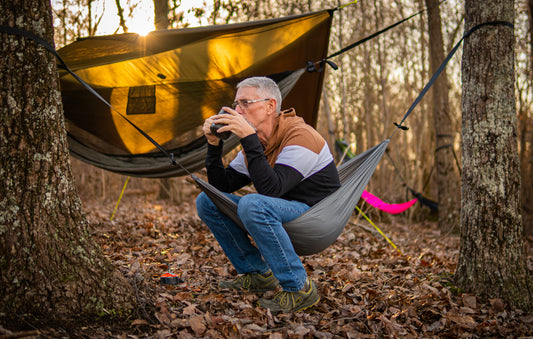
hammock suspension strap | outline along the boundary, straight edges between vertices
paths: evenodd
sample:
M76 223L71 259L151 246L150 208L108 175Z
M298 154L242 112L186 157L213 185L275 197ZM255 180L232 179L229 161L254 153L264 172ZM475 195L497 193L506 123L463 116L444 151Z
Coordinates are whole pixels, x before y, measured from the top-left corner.
M443 71L460 46L463 40L479 29L486 26L505 26L514 29L514 25L512 23L505 21L492 21L479 24L475 26L468 30L456 44L449 54L446 57L437 70L419 94L418 96L409 108L399 124L394 123L398 128L404 130L403 123L422 99L434 83L438 77ZM397 130L396 128L390 138Z

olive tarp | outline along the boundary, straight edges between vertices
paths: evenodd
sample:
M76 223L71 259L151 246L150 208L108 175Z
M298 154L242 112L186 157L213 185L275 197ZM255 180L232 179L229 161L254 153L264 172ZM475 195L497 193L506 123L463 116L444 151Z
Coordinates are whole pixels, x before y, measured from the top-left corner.
M282 109L293 107L311 125L316 125L324 72L305 72L308 63L326 59L332 15L332 11L323 11L295 16L244 23L184 29L153 31L144 37L136 34L123 34L85 38L64 47L58 51L65 64L105 99L112 107L97 98L65 70L60 72L61 87L71 155L96 166L125 175L149 177L167 177L187 174L182 168L171 165L167 156L157 150L155 146L123 118L121 114L149 135L167 151L173 153L179 163L191 172L204 166L206 142L200 128L206 118L217 113L222 106L230 106L235 94L235 86L240 80L252 76L269 76L279 83L284 97ZM225 152L229 151L239 143L235 138L230 138L225 144Z

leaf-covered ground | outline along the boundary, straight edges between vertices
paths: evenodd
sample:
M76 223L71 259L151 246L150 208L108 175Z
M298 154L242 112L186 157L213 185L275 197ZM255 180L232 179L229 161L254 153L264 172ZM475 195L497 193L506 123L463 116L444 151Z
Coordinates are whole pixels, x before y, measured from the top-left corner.
M91 337L134 338L321 338L432 338L449 337L453 338L522 337L533 336L533 316L516 309L509 309L498 299L483 303L471 294L462 293L454 287L452 275L455 270L459 247L459 237L452 235L441 235L434 223L411 223L400 217L393 217L391 223L378 225L400 250L395 250L371 225L355 217L335 243L321 254L302 258L309 276L317 282L321 299L318 305L302 313L276 315L254 305L259 295L217 289L219 280L233 278L236 273L211 234L196 216L193 191L190 201L177 204L156 200L156 194L130 194L124 195L114 219L110 221L115 202L96 199L84 202L94 236L109 257L135 286L141 307L136 315L123 324L79 328L72 333L58 328L40 329L42 336L51 337L67 335ZM183 282L174 286L160 285L160 276L169 269L180 276Z

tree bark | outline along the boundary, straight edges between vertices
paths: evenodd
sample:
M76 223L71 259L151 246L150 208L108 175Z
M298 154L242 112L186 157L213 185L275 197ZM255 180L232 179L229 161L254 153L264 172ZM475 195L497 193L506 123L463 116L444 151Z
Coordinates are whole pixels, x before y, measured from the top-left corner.
M522 137L524 141L521 146L521 150L524 152L523 161L523 167L522 178L526 178L528 179L523 181L522 198L523 196L522 206L525 212L533 215L533 129L533 121L531 121L531 113L524 109L522 120L523 128L523 133ZM530 58L529 77L532 84L533 82L533 4L533 0L528 0L527 5L529 29Z
M449 88L448 79L445 71L443 71L432 87L432 107L436 139L435 144L435 165L437 176L439 213L438 218L439 229L443 232L459 232L460 216L460 187L459 172L456 164L453 147L454 141L454 126L451 116L449 100ZM428 11L428 25L430 53L430 62L431 74L435 73L444 59L444 44L439 4L439 0L425 0Z
M155 26L156 30L164 29L168 29L170 25L169 16L169 5L168 0L154 0L155 23Z
M29 315L49 321L66 321L91 316L129 314L135 305L132 288L105 257L100 249L92 240L73 181L70 165L56 63L53 55L32 40L19 36L0 33L0 46L2 58L0 65L0 152L2 179L0 185L0 316L8 318L6 323L13 324L22 321L15 315ZM14 27L28 31L53 44L53 33L50 1L0 0L0 25Z
M532 308L531 287L525 260L520 202L520 181L517 145L517 123L514 86L514 31L508 26L484 26L464 41L462 68L463 91L462 98L463 117L462 121L463 159L461 229L461 245L456 275L458 286L464 290L476 293L482 299L501 298L513 306L528 310ZM489 0L481 2L474 0L465 0L465 30L482 23L499 20L514 23L514 1Z

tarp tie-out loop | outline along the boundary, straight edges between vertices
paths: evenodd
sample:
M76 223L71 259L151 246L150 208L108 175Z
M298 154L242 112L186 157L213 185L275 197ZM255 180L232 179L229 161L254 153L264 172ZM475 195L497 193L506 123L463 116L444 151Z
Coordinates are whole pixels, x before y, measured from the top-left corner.
M329 66L335 70L337 70L338 66L333 62L329 60L323 59L318 63L320 66L317 70L316 63L311 61L307 61L306 65L306 69L308 73L318 72L318 73L322 72L324 68L324 64L328 64Z
M318 71L314 62L310 61L307 61L306 66L306 71L310 73L317 72L318 72Z
M339 67L333 62L329 60L325 59L323 59L322 64L325 63L326 63L332 68L335 70L338 70Z
M446 57L437 70L419 94L408 110L399 124L394 123L398 129L404 129L402 125L407 118L414 109L422 99L434 83L438 77L443 71L460 46L463 40L479 29L485 26L504 26L509 27L514 29L514 25L512 23L505 21L492 21L479 24L475 26L468 30L456 44L449 54ZM389 139L393 136L397 129L395 129Z
M157 148L170 159L171 165L180 165L187 173L188 171L182 166L175 161L173 153L168 152L164 148L145 132L126 117L116 109L105 99L88 84L74 73L65 63L52 45L40 37L30 32L16 27L0 26L0 32L24 37L33 40L42 46L54 55L58 59L61 64L61 68L67 71L71 75L88 90L115 112L136 129Z
M398 128L402 130L407 130L410 129L406 126L403 126L395 122L393 124Z

